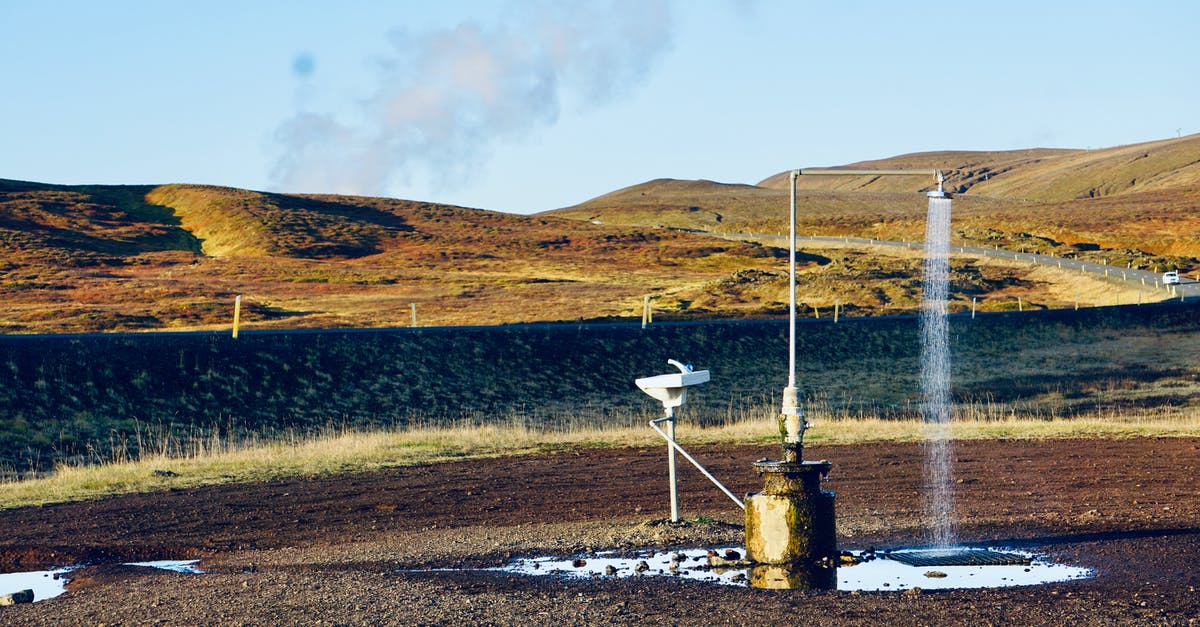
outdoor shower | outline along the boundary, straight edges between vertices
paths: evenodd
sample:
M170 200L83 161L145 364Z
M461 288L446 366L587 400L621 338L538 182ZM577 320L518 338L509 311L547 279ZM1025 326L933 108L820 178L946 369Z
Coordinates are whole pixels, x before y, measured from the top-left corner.
M928 193L932 202L934 198L949 200L942 187L943 177L940 170L888 170L796 169L790 173L789 260L789 342L787 383L783 391L781 415L783 438L781 461L757 461L754 466L763 479L764 485L762 492L746 496L745 527L747 558L760 567L751 569L750 582L758 587L805 588L829 588L835 585L838 554L836 539L834 493L821 489L820 480L830 472L831 464L827 461L803 461L803 434L807 426L800 406L796 377L796 220L797 178L802 175L882 176L935 176L938 184L937 191Z

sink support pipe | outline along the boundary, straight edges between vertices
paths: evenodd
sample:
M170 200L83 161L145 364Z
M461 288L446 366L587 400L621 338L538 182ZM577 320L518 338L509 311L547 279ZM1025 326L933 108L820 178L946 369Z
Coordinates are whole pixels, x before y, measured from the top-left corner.
M736 496L678 444L674 437L674 415L668 415L662 418L652 420L648 423L657 433L665 439L672 451L677 451L709 480L742 509L746 507L741 498ZM669 461L671 505L671 522L678 522L679 518L675 466L673 456ZM657 425L662 422L667 422L669 431L664 431Z

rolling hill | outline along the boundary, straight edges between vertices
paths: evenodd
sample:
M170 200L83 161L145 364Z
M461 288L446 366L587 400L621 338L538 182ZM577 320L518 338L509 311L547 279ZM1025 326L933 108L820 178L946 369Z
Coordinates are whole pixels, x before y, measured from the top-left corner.
M1062 150L1040 149L1003 152L944 152L918 153L839 166L848 169L941 169L946 175L946 188L957 194L954 211L955 236L961 243L1066 254L1088 253L1098 259L1122 257L1149 266L1194 268L1200 255L1200 134L1185 137L1096 150ZM624 225L656 225L713 232L785 233L790 175L787 171L770 176L756 185L727 185L705 181L655 180L616 191L546 215ZM801 176L798 180L798 221L801 233L915 240L923 237L924 200L913 194L934 188L933 177Z
M659 318L775 316L786 312L786 250L754 242L715 238L710 234L786 232L787 172L752 185L658 179L617 191L569 208L530 217L408 200L322 195L289 195L201 185L121 186L62 186L0 179L0 333L227 328L235 295L244 296L243 323L255 328L408 326L414 303L421 326L638 318L645 296L651 296ZM856 168L943 168L955 190L955 236L960 242L1102 259L1113 263L1198 270L1200 251L1200 136L1101 150L1033 150L998 153L924 153L850 165ZM920 240L924 230L924 202L913 193L930 186L931 177L800 177L799 218L801 233ZM809 248L802 256L802 305L814 316L838 303L849 316L914 311L919 302L920 259L910 252ZM1087 305L1134 299L1110 284L994 260L964 259L954 262L954 311L977 299L984 311L1026 307L1064 307L1078 297Z
M245 295L245 323L258 327L355 327L408 326L413 302L421 325L480 324L589 319L637 315L644 295L699 289L734 272L777 267L781 251L753 243L716 241L690 234L633 227L605 227L552 217L531 217L427 203L377 198L283 195L207 186L61 186L0 180L0 332L62 332L149 329L206 329L228 326L235 295Z

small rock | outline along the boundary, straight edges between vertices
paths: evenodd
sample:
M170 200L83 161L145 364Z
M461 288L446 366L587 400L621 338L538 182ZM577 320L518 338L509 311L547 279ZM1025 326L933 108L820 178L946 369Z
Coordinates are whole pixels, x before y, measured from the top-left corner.
M32 603L34 599L34 592L30 589L24 590L4 595L0 595L0 606L6 606L20 604Z
M617 569L612 564L606 566L605 571L606 575L611 576L616 575Z
M928 578L945 578L948 576L946 572L932 570L925 573L924 572L924 576Z
M573 560L572 565L576 568L581 568L587 565L587 561L581 558L576 558L578 559Z
M154 470L153 475L160 477L175 477L179 476L178 473L174 472L170 470Z
M724 553L724 557L729 560L741 560L741 554L737 551L733 549L726 549Z
M922 594L922 589L918 587L914 587L904 591L902 594L906 596L918 596Z
M644 560L639 561L635 567L635 572L642 573L649 570L649 564Z

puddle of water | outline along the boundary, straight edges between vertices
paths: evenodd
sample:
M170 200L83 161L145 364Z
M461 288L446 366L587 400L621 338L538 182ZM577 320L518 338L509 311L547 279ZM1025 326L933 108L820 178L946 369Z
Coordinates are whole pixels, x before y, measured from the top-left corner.
M836 575L836 589L850 591L896 591L914 588L926 590L1005 587L1044 584L1093 577L1091 569L1049 562L1033 554L1004 549L1004 552L1023 555L1032 559L1029 565L1009 565L917 567L886 559L875 559L850 566L839 566ZM614 552L569 558L542 557L519 559L495 570L530 575L590 578L645 576L665 576L724 585L749 586L753 577L762 587L788 588L787 572L770 566L767 573L750 573L746 567L708 567L707 548L617 557ZM859 558L863 552L849 552ZM727 549L718 549L717 554L724 554Z
M147 567L176 572L194 574L202 574L205 572L197 566L200 560L197 559L193 560L165 560L125 563L122 565Z
M0 573L0 596L27 590L34 590L34 603L64 594L69 579L66 575L77 567L66 567L53 570L6 573ZM162 560L158 561L126 563L122 565L156 568L175 572L199 574L205 572L197 567L199 560Z
M0 596L27 590L33 590L35 602L61 595L65 592L67 579L64 575L73 569L69 567L54 570L11 573L0 573Z

